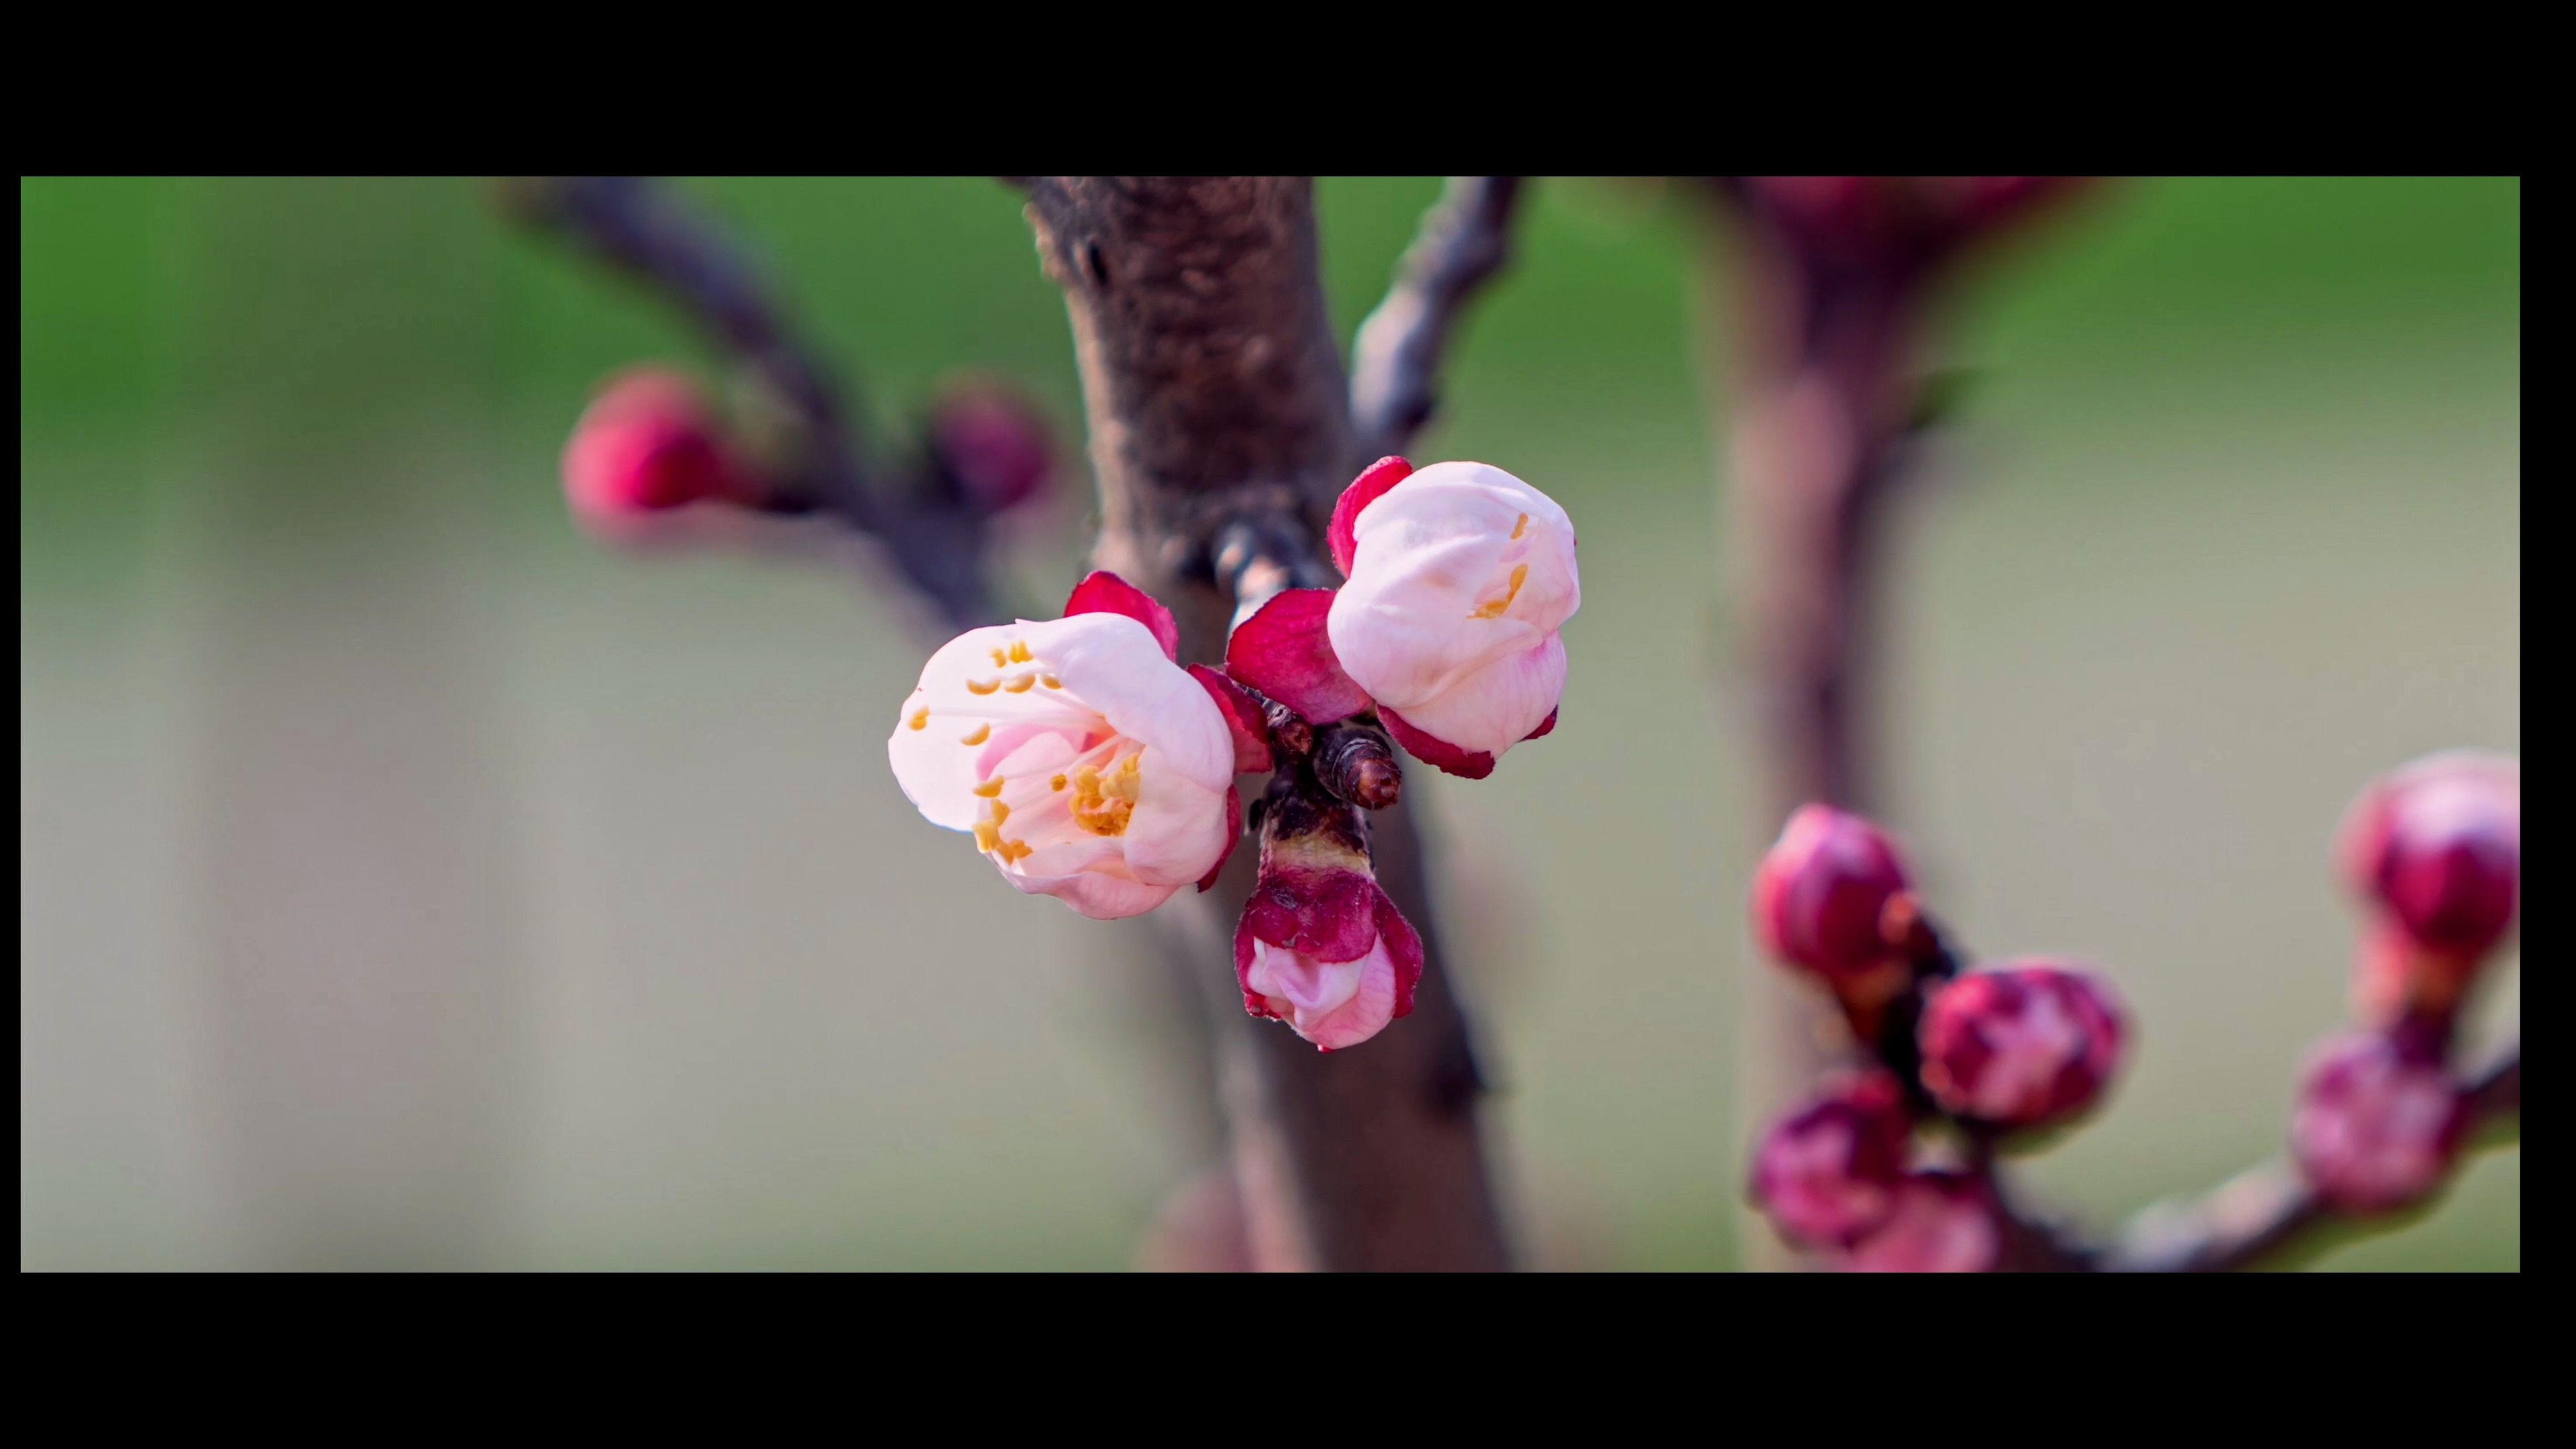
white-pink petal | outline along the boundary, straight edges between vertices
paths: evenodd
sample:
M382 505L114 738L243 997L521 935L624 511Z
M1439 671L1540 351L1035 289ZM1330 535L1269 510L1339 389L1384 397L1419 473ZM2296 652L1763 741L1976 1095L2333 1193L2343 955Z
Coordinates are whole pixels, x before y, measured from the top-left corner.
M1349 582L1334 596L1326 629L1343 669L1381 705L1399 711L1411 725L1463 750L1500 756L1539 726L1561 701L1566 664L1558 630L1581 604L1572 524L1561 508L1533 487L1489 464L1440 463L1416 472L1361 510L1352 526L1355 545Z

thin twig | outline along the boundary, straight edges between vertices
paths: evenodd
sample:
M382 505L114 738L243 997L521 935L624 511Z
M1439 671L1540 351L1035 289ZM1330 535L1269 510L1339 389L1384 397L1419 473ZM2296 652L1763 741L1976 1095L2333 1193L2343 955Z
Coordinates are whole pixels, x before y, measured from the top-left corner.
M890 564L954 626L967 627L993 622L997 612L987 576L983 520L962 502L874 476L844 393L845 384L788 322L786 308L764 288L748 257L716 224L649 179L634 177L545 177L517 179L504 192L510 207L529 222L556 230L587 251L633 274L674 304L787 405L800 425L806 450L803 476L776 490L772 505L779 512L822 512L879 541Z
M1400 453L1431 416L1437 403L1436 380L1452 331L1467 303L1509 260L1509 228L1522 187L1519 177L1453 177L1403 256L1392 289L1360 327L1353 348L1351 402L1354 429L1368 457Z
M2413 1220L2412 1214L2361 1217L2338 1214L2324 1206L2287 1163L2269 1162L2241 1174L2199 1199L2183 1204L2164 1204L2141 1213L2100 1261L2101 1270L2131 1272L2224 1272L2261 1267L2303 1251L2397 1227ZM2469 1142L2475 1148L2487 1129L2520 1115L2520 1044L2511 1042L2459 1090L2469 1117Z

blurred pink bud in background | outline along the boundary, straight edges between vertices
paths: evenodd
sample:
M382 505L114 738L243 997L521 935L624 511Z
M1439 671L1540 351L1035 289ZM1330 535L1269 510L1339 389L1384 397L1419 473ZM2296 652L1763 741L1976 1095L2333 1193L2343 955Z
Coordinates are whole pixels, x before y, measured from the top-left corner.
M2438 1061L2416 1059L2386 1035L2359 1031L2330 1039L2313 1052L2304 1068L2291 1127L2292 1152L2305 1178L2325 1202L2343 1213L2389 1212L2423 1200L2442 1184L2458 1156L2467 1119L2458 1095Z
M746 480L695 385L683 375L665 368L640 368L607 382L580 418L563 454L563 481L568 501L578 521L612 535L623 535L647 516L703 501L747 496Z
M938 461L972 504L983 513L998 513L1039 497L1055 476L1052 433L1043 415L1021 392L1003 383L970 378L946 385L933 405L928 431L929 443Z
M2104 979L2064 963L2031 959L1959 977L1938 989L1929 1002L1919 1029L1923 1083L1945 1109L1960 1116L1999 1125L2026 1127L2067 1120L2094 1106L2125 1056L2125 1015L2120 999Z
M1897 846L1879 827L1861 816L1813 803L1796 811L1757 867L1750 897L1753 935L1764 950L1786 964L1823 975L1839 988L1879 973L1901 954L1882 934L1882 917L1891 899L1910 889L1910 876Z
M1981 1185L1962 1175L1927 1171L1907 1178L1899 1187L1895 1207L1882 1226L1840 1257L1838 1265L1846 1271L1900 1273L1983 1272L1993 1270L2000 1258L2002 1239L1994 1205Z
M1851 1245L1883 1225L1895 1211L1906 1173L1911 1126L1898 1081L1885 1071L1871 1071L1834 1083L1777 1122L1757 1146L1750 1192L1785 1238L1808 1246Z

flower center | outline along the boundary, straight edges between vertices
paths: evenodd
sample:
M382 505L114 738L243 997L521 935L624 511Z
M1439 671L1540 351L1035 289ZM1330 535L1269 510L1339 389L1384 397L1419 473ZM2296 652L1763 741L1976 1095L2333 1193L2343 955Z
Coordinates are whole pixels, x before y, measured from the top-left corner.
M1141 788L1141 752L1126 757L1111 773L1089 765L1077 768L1070 776L1070 809L1075 826L1087 833L1106 838L1122 837L1128 828Z

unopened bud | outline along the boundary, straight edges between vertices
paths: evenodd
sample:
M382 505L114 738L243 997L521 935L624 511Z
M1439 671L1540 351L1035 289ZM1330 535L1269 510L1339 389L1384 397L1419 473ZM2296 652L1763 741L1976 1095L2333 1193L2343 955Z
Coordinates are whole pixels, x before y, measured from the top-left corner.
M2303 1072L2291 1129L2292 1153L2309 1184L2328 1205L2343 1213L2365 1214L2393 1211L2424 1200L2443 1184L2460 1153L2466 1118L2459 1096L2438 1061L2409 1052L2389 1036L2364 1031L2330 1039L2312 1054Z
M624 532L645 516L712 499L740 496L741 474L693 384L678 373L660 369L638 369L610 381L585 411L565 449L562 466L567 499L578 519L609 532Z
M1849 1246L1882 1226L1894 1211L1905 1176L1911 1128L1898 1081L1886 1072L1874 1071L1837 1082L1773 1125L1756 1149L1749 1194L1786 1239L1810 1246Z
M1940 988L1928 1002L1919 1029L1922 1082L1944 1109L1961 1117L2002 1126L2029 1127L2069 1120L2094 1106L2124 1056L2124 1011L2107 981L2064 963L2033 959L1959 977Z

